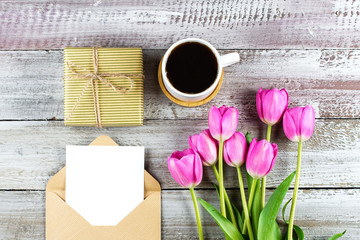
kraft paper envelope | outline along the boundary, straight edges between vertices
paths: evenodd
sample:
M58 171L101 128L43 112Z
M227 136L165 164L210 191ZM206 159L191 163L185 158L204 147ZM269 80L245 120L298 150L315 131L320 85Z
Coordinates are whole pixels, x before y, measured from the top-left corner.
M53 240L122 240L161 239L161 191L160 184L146 171L144 171L144 201L138 206L116 226L92 226L65 202L65 166L48 181L46 189L46 240ZM100 136L89 145L96 145L115 146L117 145L109 136Z

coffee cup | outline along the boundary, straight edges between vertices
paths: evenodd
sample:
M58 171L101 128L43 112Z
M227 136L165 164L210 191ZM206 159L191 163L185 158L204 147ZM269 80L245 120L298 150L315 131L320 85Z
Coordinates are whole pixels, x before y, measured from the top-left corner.
M213 94L219 83L222 76L223 68L224 67L237 63L240 59L239 54L235 52L220 56L216 48L206 41L198 38L186 38L175 43L168 49L163 57L162 62L160 67L163 84L166 89L172 96L181 101L188 102L195 102L203 100Z

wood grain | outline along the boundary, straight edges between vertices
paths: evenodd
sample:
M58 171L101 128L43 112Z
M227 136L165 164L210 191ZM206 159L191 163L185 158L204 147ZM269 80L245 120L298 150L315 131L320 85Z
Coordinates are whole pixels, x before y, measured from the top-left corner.
M173 151L187 148L188 136L199 132L208 126L206 120L147 120L142 127L96 129L92 127L65 127L63 121L0 121L0 189L36 189L44 190L48 179L63 167L65 163L65 145L88 145L92 140L101 135L109 135L120 145L138 145L145 146L146 152L146 169L160 182L163 189L181 188L172 178L167 168L167 158ZM360 150L360 120L317 120L315 132L312 138L304 144L301 188L335 188L358 187L360 183L360 164L359 160ZM296 169L296 163L297 145L286 139L281 126L276 125L273 130L272 140L278 144L279 152L276 164L268 177L268 187L276 187L287 176ZM244 132L250 132L254 137L265 138L266 126L258 121L241 121L239 129ZM226 167L224 176L227 187L237 188L238 184L235 168ZM212 187L211 182L215 181L211 168L205 168L204 178L200 188L207 188Z
M360 204L358 200L360 196L360 190L300 190L298 200L295 224L301 226L305 233L306 239L326 239L336 233L341 232L347 229L347 233L342 239L357 239L360 234L359 223L360 225ZM45 195L43 191L24 191L20 192L16 191L11 192L5 191L0 191L0 239L25 240L37 239L38 240L45 239ZM181 191L170 191L166 190L162 192L162 239L189 239L193 240L197 239L197 231L195 218L190 194L187 190ZM222 233L214 221L203 208L200 208L204 230L205 239L223 239ZM200 191L196 191L197 196L203 198L218 208L218 201L215 191L205 190ZM240 202L238 191L234 190L229 192L230 197L236 202ZM289 199L293 192L290 190L285 199ZM277 220L281 221L280 213ZM272 191L268 191L268 197Z
M211 105L235 105L240 111L240 130L262 139L265 135L266 127L258 119L255 107L255 95L259 88L286 87L290 96L290 106L313 104L316 114L316 127L314 135L304 146L301 186L297 207L296 224L304 228L306 239L328 239L329 236L347 229L348 233L341 239L360 239L360 160L360 30L360 1L318 0L289 1L277 0L224 0L155 1L147 0L85 0L72 2L63 0L3 0L0 4L0 77L0 240L36 240L45 238L45 187L47 180L65 165L65 146L71 144L86 145L99 135L107 134L121 145L143 145L146 149L146 169L162 184L162 239L196 239L197 232L190 194L178 186L168 172L166 160L172 151L186 148L188 136L207 127L207 113ZM144 89L144 126L131 128L107 128L65 127L63 121L63 47L143 47L144 51L145 84ZM236 50L241 56L241 63L224 69L224 83L219 93L213 101L198 108L184 108L173 103L164 96L157 83L156 69L165 50L177 40L189 37L198 37L209 41L224 54ZM274 188L296 168L296 145L287 140L281 126L274 127L272 137L279 147L278 159L268 178L268 188ZM211 184L214 180L212 172L206 167L203 182L197 191L198 196L217 206L217 198ZM206 212L202 211L205 239L224 239L223 234ZM225 179L231 198L239 202L236 173L233 168L225 167ZM291 190L285 198L291 198Z
M134 47L166 49L174 42L180 39L190 37L199 37L212 42L217 48L230 49L240 48L245 49L264 49L285 48L290 49L333 48L359 48L360 6L358 1L321 0L288 1L279 0L271 1L262 0L258 1L249 0L237 1L228 0L224 1L206 0L177 1L165 0L161 1L143 0L136 1L128 0L109 1L105 0L87 0L74 2L64 1L37 0L29 2L19 0L15 1L0 1L0 49L61 49L68 46Z
M255 96L259 87L269 88L273 87L286 88L290 96L290 106L313 104L317 118L358 118L360 114L360 65L360 50L238 50L241 57L241 63L225 69L223 86L214 100L200 107L194 108L186 108L179 106L168 100L161 91L157 81L156 69L164 52L163 50L144 50L144 67L146 76L144 90L144 119L180 119L207 118L208 109L213 105L233 105L239 108L241 118L258 119L255 107ZM63 51L0 51L2 66L0 70L0 120L28 120L63 119ZM225 54L231 51L220 51Z

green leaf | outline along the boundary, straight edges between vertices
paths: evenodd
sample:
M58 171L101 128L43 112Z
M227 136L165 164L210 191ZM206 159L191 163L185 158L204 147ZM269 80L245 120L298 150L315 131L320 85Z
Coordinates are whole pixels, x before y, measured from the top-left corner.
M232 203L231 203L233 208L236 219L237 219L238 225L240 228L241 230L243 227L243 223L244 225L242 217L239 211L236 206Z
M288 221L285 220L285 212L288 205L292 200L292 198L290 198L285 204L283 207L282 212L282 217L284 222L288 224Z
M219 187L217 184L213 183L212 183L215 188L216 189L219 200L220 200L220 196ZM226 206L227 219L231 221L231 219L228 207L227 206L226 204L225 208ZM224 236L226 237L226 240L231 240L228 236Z
M299 226L295 225L294 224L293 229L294 229L299 240L304 240L304 233L303 231Z
M329 238L328 240L333 240L337 239L341 237L345 234L347 230L344 231L344 232L336 234Z
M259 232L258 231L258 226L260 215L262 210L261 201L261 182L259 181L258 180L256 184L254 198L251 211L252 219L252 225L255 233Z
M272 230L270 231L271 233L271 237L270 239L278 240L281 239L281 231L276 221L275 220L272 226Z
M294 234L293 232L294 240L298 239L299 240L304 240L304 233L302 229L299 226L295 225L293 226ZM283 220L287 225L289 222L290 221L286 221L285 216L285 212L288 205L292 200L292 198L288 200L283 207L282 212L282 216ZM285 235L285 240L287 239L287 229Z
M304 233L303 231L299 226L295 225L293 227L294 232L293 230L293 240L304 240ZM287 232L288 232L286 228L286 230L284 240L285 240L289 239L287 237Z
M246 140L248 145L250 145L251 142L253 138L252 138L250 133L248 131L245 136Z
M251 215L251 220L255 239L257 239L256 233L258 232L258 223L261 211L262 211L261 204L261 181L257 181L255 189L254 197L252 207L250 211ZM248 185L248 189L252 189L251 188L253 182L253 178L246 172L246 176ZM249 137L249 133L247 133L248 138Z
M226 213L227 219L229 219L231 222L231 217L229 207L228 208L227 204L225 205L226 209ZM215 188L216 189L219 200L220 200L220 196L219 187L217 184L213 183L212 183Z
M296 172L295 171L287 177L277 188L273 193L270 198L268 202L262 211L259 219L258 240L272 240L277 234L277 230L278 226L274 227L276 223L276 217L279 210L282 202L287 192L294 177Z
M246 178L248 185L248 189L251 189L252 184L253 180L253 179L248 173L246 170L246 167L245 169L246 174Z
M243 236L241 234L237 229L227 218L223 217L219 211L211 205L199 197L198 199L200 203L207 211L213 218L215 220L226 236L233 240L244 240Z
M217 184L213 183L212 184L215 188L217 192L218 196L219 197L220 197L219 188L219 186Z

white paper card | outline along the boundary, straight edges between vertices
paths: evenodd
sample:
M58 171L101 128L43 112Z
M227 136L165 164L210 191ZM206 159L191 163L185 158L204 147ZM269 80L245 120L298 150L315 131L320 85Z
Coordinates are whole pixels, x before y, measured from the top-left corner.
M92 225L101 226L112 226L116 225L144 200L144 147L122 146L66 146L66 202L85 219Z

